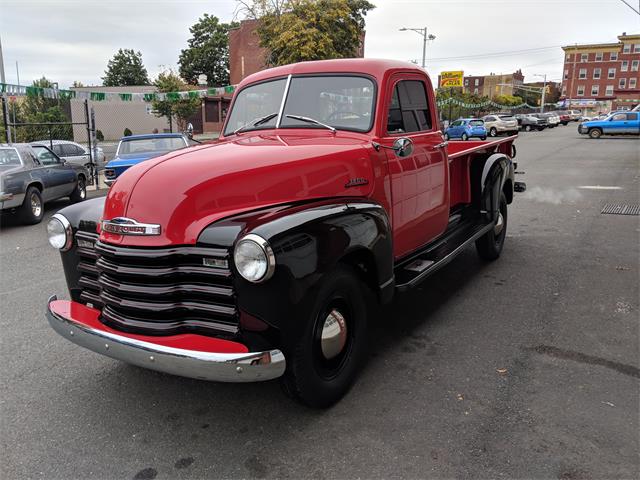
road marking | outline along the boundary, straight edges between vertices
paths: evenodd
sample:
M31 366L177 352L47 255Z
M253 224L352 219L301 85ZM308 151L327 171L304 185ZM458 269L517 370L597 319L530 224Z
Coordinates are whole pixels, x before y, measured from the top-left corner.
M577 187L581 189L600 190L621 190L622 188L623 187L615 186L606 186L596 185L592 186L588 185L587 186L583 186Z

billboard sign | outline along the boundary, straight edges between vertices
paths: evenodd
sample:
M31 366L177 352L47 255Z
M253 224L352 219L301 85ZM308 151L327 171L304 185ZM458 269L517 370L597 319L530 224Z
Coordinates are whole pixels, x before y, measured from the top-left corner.
M440 88L463 87L463 71L448 71L444 72L441 72L440 79Z

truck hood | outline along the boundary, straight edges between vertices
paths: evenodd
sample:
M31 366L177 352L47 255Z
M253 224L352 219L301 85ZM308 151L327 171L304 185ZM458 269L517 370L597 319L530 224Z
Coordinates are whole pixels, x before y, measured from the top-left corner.
M107 196L103 218L127 217L140 223L157 224L161 227L160 235L147 236L119 235L101 231L101 240L110 243L146 246L194 244L203 229L216 220L242 212L274 205L324 198L352 196L357 197L368 196L373 185L373 171L367 146L371 144L366 138L344 132L332 133L314 131L279 135L265 134L245 134L232 141L194 147L174 152L136 165L124 172L112 186Z

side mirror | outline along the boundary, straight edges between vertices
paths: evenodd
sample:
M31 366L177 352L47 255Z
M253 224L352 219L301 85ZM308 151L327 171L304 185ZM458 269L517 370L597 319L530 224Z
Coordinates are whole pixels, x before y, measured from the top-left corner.
M403 137L397 139L394 143L392 147L398 157L406 157L410 155L413 151L413 142L407 138Z

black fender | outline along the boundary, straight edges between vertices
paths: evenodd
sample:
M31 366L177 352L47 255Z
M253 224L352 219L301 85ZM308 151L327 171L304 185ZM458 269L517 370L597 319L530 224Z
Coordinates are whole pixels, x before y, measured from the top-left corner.
M392 239L390 223L383 207L370 201L349 198L308 203L243 214L213 223L202 232L198 239L198 246L222 246L230 248L230 261L241 319L240 324L244 336L250 336L247 330L261 330L260 335L283 347L302 326L300 316L311 307L307 303L312 301L314 289L326 273L332 270L341 262L351 265L382 302L389 302L394 292ZM273 276L263 283L254 284L243 279L233 265L233 247L237 240L250 233L258 235L268 241L275 255L276 267Z
M92 234L96 234L98 224L102 217L106 197L98 197L68 206L57 212L67 218L71 226L74 236L78 230ZM67 284L72 300L76 301L80 301L79 296L81 292L81 288L78 283L80 278L80 273L78 269L79 257L76 253L77 244L74 242L72 248L65 252L60 252L64 272Z
M489 156L484 163L480 180L481 202L480 208L488 214L490 219L495 219L499 209L500 193L504 192L508 203L513 202L514 182L515 175L513 162L509 156L501 153L496 153Z

